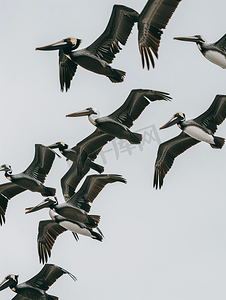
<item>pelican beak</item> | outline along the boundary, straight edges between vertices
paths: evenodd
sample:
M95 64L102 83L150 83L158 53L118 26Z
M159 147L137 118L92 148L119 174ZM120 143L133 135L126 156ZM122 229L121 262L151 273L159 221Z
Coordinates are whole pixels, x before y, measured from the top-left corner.
M34 50L50 51L55 50L59 50L64 48L70 45L69 41L66 39L55 43L53 43L49 45L41 47L38 47Z
M4 278L4 279L0 284L0 291L6 289L8 287L13 283L14 283L14 280L11 278L6 278L8 277Z
M190 36L186 37L175 37L172 39L183 41L193 42L197 42L201 40L199 36Z
M77 117L84 116L88 116L92 114L96 114L96 112L94 112L92 108L87 108L87 109L77 112L66 115L66 117Z
M174 124L178 124L183 118L182 116L178 115L175 116L175 114L168 122L158 129L161 129L159 130L166 128L167 128L174 125Z
M53 202L53 200L48 198L47 198L44 200L36 206L34 207L25 208L26 211L25 214L33 212L40 210L44 208L50 207L50 206Z

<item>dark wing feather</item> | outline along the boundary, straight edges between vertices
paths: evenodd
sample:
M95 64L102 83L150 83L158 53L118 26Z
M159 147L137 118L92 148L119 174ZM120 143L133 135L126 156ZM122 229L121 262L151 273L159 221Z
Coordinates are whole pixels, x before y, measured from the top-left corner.
M5 213L7 208L8 202L11 198L26 190L26 189L23 188L11 182L10 182L8 183L7 183L0 185L0 225L2 225L3 221L5 224Z
M217 42L214 43L215 46L220 48L222 51L226 51L226 33L224 36L220 38Z
M158 57L158 50L162 33L162 29L164 29L169 21L173 13L181 0L149 0L146 4L139 17L138 24L138 40L140 52L142 60L142 65L144 69L145 61L149 70L150 65L149 58L154 68L154 61L152 53L153 52L157 59Z
M31 278L31 279L25 282L28 284L34 286L41 289L45 291L47 291L52 284L60 277L64 274L68 274L72 279L76 280L76 279L72 274L60 267L52 264L45 264L45 265L38 274Z
M90 207L89 203L93 201L104 187L109 183L120 182L126 183L125 179L119 175L113 174L103 174L101 175L93 175L87 176L82 186L78 192L67 202L74 206L75 206L84 210L88 213L90 211Z
M115 58L115 54L117 54L121 49L119 45L119 41L123 45L125 45L128 37L131 31L134 24L138 19L139 14L134 10L128 7L121 5L114 5L111 16L105 31L101 34L99 38L94 41L91 45L87 47L87 50L95 54L108 63L112 63L113 59Z
M65 201L69 200L74 194L76 192L74 192L77 186L81 180L87 173L90 169L90 167L88 167L85 165L82 169L82 173L80 176L78 173L77 167L77 163L73 163L72 165L66 173L61 179L61 186L63 195L65 199Z
M200 124L205 126L207 128L212 131L213 135L215 133L217 129L217 125L219 125L225 120L226 116L226 96L224 95L216 95L215 99L214 100L208 109L202 114L193 120L196 122Z
M38 180L42 183L44 183L45 179L51 168L54 160L55 158L55 154L52 150L45 146L40 144L35 144L35 154L34 158L32 162L24 172L25 173L33 177Z
M114 139L114 136L107 134L102 131L98 129L97 128L94 132L80 142L74 147L72 149L76 151L78 153L78 157L84 161L85 163L86 158L91 156L91 159L94 160L99 153L103 146L109 142L110 141Z
M108 116L109 117L121 123L130 128L133 124L133 121L137 119L145 108L146 106L150 104L150 101L163 100L171 100L171 98L168 93L161 92L157 91L140 89L135 89L137 90L132 90L127 98L123 104L118 109Z
M174 138L167 141L159 145L157 156L155 164L155 169L154 176L153 187L156 187L156 189L161 188L163 184L163 180L165 176L171 167L175 158L189 148L194 145L198 143L199 143L199 141L194 139L183 132L182 133Z
M72 80L75 73L78 65L72 60L69 54L65 54L62 49L59 52L59 74L61 91L64 91L64 87L66 91L70 88L70 86L71 80Z
M54 244L56 239L59 235L67 230L54 221L52 220L47 220L39 222L38 235L37 241L38 243L38 251L40 263L45 263L51 255L51 250Z

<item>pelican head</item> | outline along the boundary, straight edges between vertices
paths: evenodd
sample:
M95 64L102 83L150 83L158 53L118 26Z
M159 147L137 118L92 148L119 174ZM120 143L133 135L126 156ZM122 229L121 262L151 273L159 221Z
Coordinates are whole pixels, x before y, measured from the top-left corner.
M62 142L57 142L48 146L47 147L51 149L55 149L58 148L60 150L68 149L68 145L66 143Z
M69 52L78 48L81 42L81 39L79 39L72 37L68 37L58 42L50 44L50 45L45 46L41 47L38 47L34 50L50 51L54 50L58 50L63 49L65 53Z
M0 171L3 171L11 173L12 171L12 169L10 165L4 164L0 166Z
M9 275L4 278L4 279L0 284L0 291L6 289L4 288L10 287L11 289L17 285L18 281L18 275L9 274Z
M174 37L174 39L184 41L192 42L196 42L197 44L204 43L206 42L205 38L203 36L199 35L193 35L195 36L181 37Z
M178 112L173 115L173 116L166 124L161 127L160 126L160 130L171 126L175 124L181 123L181 122L185 121L185 114L181 112Z
M37 211L44 208L54 208L58 203L57 199L58 198L54 197L49 198L51 197L47 198L37 205L38 206L26 208L26 214L29 213Z

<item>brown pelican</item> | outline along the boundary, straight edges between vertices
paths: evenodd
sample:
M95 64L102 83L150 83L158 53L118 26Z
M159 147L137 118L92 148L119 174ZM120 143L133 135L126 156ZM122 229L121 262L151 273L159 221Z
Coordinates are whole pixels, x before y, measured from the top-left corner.
M138 21L138 40L139 48L142 60L142 65L144 69L145 64L145 60L146 62L148 70L150 67L150 60L154 69L155 63L154 65L153 53L158 59L158 50L162 33L162 29L166 29L165 28L178 5L181 0L149 0L146 4L144 8L139 16Z
M197 44L198 48L204 56L208 60L224 69L226 68L226 33L224 36L220 38L217 42L210 44L208 44L203 36L199 35L192 36L186 37L174 37L174 39L184 41L194 42Z
M126 183L125 179L119 175L111 174L104 174L100 175L88 175L81 188L66 202L59 204L56 197L52 198L48 198L43 201L35 207L27 208L27 213L33 212L41 209L47 207L51 208L55 212L67 219L71 221L79 222L85 224L89 228L96 228L100 220L100 216L95 216L86 214L90 211L90 207L89 203L92 202L104 187L107 183L121 182Z
M85 145L88 149L87 153L92 153L97 150L109 141L116 137L120 139L127 139L130 143L137 144L141 142L142 138L141 134L131 132L129 129L133 124L133 121L137 119L146 106L150 104L150 101L163 100L170 100L169 94L157 91L149 90L137 89L139 90L132 90L127 98L123 104L115 111L111 114L107 116L103 117L99 117L99 112L95 109L91 107L79 112L73 113L66 116L69 117L75 117L88 115L88 118L91 123L97 127L97 130L90 136L86 140L86 141L91 139L96 142L96 138L99 139L97 143L91 145ZM95 147L93 151L92 147ZM86 151L83 148L82 151Z
M123 81L126 73L123 71L111 68L109 64L111 64L116 55L121 49L119 43L125 45L134 24L137 20L139 14L134 10L122 5L114 5L110 19L104 32L89 46L81 50L73 51L73 50L77 49L82 40L71 37L62 40L62 41L46 46L36 48L36 50L59 50L59 70L61 91L65 90L67 91L70 87L70 83L76 71L78 65L90 71L107 76L111 81L115 83Z
M100 175L93 175L87 176L82 186L67 202L59 204L56 198L47 198L35 207L26 208L26 213L33 212L49 206L50 210L50 216L53 221L41 221L39 225L38 244L38 250L40 262L45 262L51 254L51 250L58 235L67 230L71 231L76 239L78 239L77 234L81 234L101 241L103 236L101 232L97 226L100 220L100 216L88 215L91 207L89 203L92 203L100 192L108 183L121 182L126 183L125 179L119 175L111 174L104 174ZM100 234L91 229L97 227Z
M33 277L25 282L18 285L18 275L8 274L0 284L0 291L6 289L4 288L10 287L13 292L18 294L12 299L17 300L30 300L28 299L37 300L57 300L58 297L47 294L46 292L53 283L64 274L68 274L74 281L77 280L75 276L64 269L60 267L53 264L45 264L41 271Z
M5 171L5 177L12 182L0 185L0 223L2 226L2 222L5 222L5 214L8 203L8 199L9 200L16 195L26 190L29 190L33 192L37 192L41 193L44 197L50 196L54 196L56 191L55 188L47 187L43 185L44 181L52 166L53 162L55 158L55 152L48 148L40 144L35 144L35 154L34 158L32 162L25 171L19 174L12 175L11 166L5 164L0 167L0 171Z
M161 129L169 127L175 124L183 131L178 136L163 143L159 145L155 166L154 178L153 187L160 188L163 184L163 180L166 174L171 167L175 158L189 148L194 145L202 141L209 143L211 147L217 149L221 149L224 144L225 139L220 137L213 136L217 129L217 125L220 125L224 120L226 116L226 95L217 95L212 103L208 109L202 114L196 118L186 121L185 118L185 114L180 112L175 114L167 123L160 128Z

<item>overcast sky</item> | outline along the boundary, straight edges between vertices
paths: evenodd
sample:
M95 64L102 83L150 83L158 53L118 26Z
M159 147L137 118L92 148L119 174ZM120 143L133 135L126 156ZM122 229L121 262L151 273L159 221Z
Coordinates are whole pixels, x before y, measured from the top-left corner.
M201 142L176 159L172 168L166 176L161 191L152 188L155 159L159 141L163 142L179 134L181 130L176 126L160 131L159 127L166 123L176 111L183 111L188 119L196 117L207 109L217 94L226 94L226 71L206 60L202 55L195 44L172 40L174 36L202 35L210 42L215 42L225 34L225 1L182 0L163 34L155 69L142 70L137 40L137 26L134 27L126 45L113 62L114 68L126 71L127 75L123 83L113 85L108 78L90 72L79 67L67 93L60 92L58 73L58 52L35 52L36 47L43 46L70 36L82 39L81 48L90 45L105 29L115 2L110 0L75 0L1 1L0 3L1 61L0 75L1 111L1 145L0 164L10 164L15 174L24 171L33 159L35 143L48 145L58 141L63 141L72 147L96 129L86 118L65 118L65 115L91 106L96 107L102 115L110 114L122 104L132 89L143 88L168 92L173 98L172 102L156 102L149 105L134 124L132 130L144 133L146 138L143 146L131 148L125 143L110 143L102 150L106 151L95 162L105 165L105 173L119 173L128 180L127 185L116 183L107 185L98 196L92 205L91 213L101 215L100 227L105 237L102 243L82 236L77 243L70 232L64 233L57 238L49 261L66 269L78 277L76 283L64 274L47 292L62 300L87 299L110 300L131 299L176 300L225 299L226 253L226 210L225 189L226 147L216 150ZM25 216L25 208L39 203L44 199L41 195L27 191L11 199L6 214L6 224L1 227L1 255L0 282L8 273L19 274L19 282L24 282L39 272L42 267L39 263L36 240L39 220L49 220L48 209ZM64 202L59 181L69 168L65 160L56 158L45 184L57 188L57 196L60 203ZM140 12L147 1L123 0L120 4L126 5ZM11 299L16 295L8 289L0 292L0 299ZM217 130L217 136L226 137L226 121ZM0 183L8 182L3 172L0 176Z

